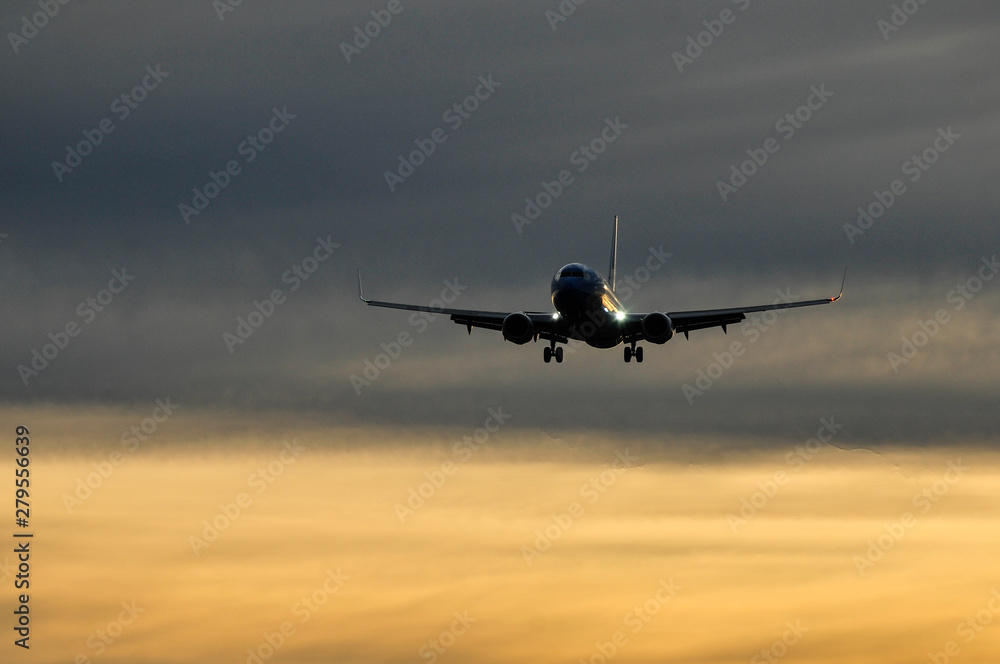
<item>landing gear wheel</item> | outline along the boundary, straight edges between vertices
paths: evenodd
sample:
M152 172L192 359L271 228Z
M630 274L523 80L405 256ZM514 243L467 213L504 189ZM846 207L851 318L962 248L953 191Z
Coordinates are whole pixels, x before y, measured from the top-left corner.
M630 363L632 358L633 352L631 347L626 346L624 349L624 360L626 363Z
M633 352L637 363L643 363L643 351L642 347L637 347Z
M554 356L557 363L562 363L563 359L563 347L557 347L554 352Z
M552 356L552 349L546 346L543 351L543 359L545 363L550 363ZM559 360L557 357L557 363Z

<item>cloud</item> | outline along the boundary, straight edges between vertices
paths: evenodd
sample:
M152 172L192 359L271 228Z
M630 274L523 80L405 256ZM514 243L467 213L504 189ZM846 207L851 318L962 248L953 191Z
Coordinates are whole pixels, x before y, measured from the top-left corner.
M446 644L444 657L485 661L585 659L618 638L618 661L727 661L750 658L779 641L800 661L824 661L833 650L844 658L862 652L915 658L955 640L965 652L991 652L996 640L987 629L967 644L956 631L960 618L984 608L991 598L987 539L997 472L995 454L964 449L899 450L889 455L892 465L874 454L791 440L771 452L740 454L729 440L725 456L704 437L684 437L670 455L624 439L595 436L580 448L503 427L470 457L454 448L473 428L445 433L396 428L363 431L273 420L258 427L241 418L171 419L139 449L127 454L114 437L81 449L77 432L96 438L95 423L65 411L50 414L45 434L53 442L36 461L51 489L36 498L38 532L49 544L35 558L46 602L33 607L39 661L63 661L80 653L97 658L90 636L118 618L123 601L144 609L100 654L102 661L193 661L244 660L270 642L285 661L420 659L420 648ZM62 502L89 481L92 494L69 514ZM112 431L142 414L105 415L96 426ZM127 455L104 479L93 474L115 449ZM895 524L909 511L916 523L894 536ZM296 440L300 456L282 455L283 441ZM399 504L414 510L400 522ZM37 422L41 413L28 411L21 416ZM731 518L746 520L734 532Z
M614 353L581 353L555 372L541 373L533 349L517 349L480 333L467 340L445 320L418 334L404 355L358 398L351 380L401 332L416 332L405 315L365 310L354 299L354 266L364 267L372 291L387 299L428 301L448 278L469 285L462 299L485 309L548 308L545 285L556 266L581 259L604 270L610 216L622 215L620 259L625 267L661 245L674 256L634 304L665 310L755 303L786 284L824 297L845 263L853 264L846 300L830 310L791 314L726 375L708 399L738 411L777 383L789 386L789 404L832 402L849 411L876 395L901 406L891 430L910 437L919 415L902 407L914 390L940 397L929 437L957 427L968 435L982 430L980 414L953 420L969 401L955 377L987 394L992 294L985 292L904 369L915 388L886 374L885 357L995 245L991 175L996 133L989 87L998 27L989 4L926 6L886 42L876 24L892 9L724 3L669 7L659 3L582 6L553 32L543 6L498 7L490 3L409 5L348 63L339 46L372 18L369 11L307 3L217 15L208 5L165 12L148 5L69 5L18 53L0 64L15 101L0 134L5 153L0 269L9 339L1 352L0 398L8 402L120 402L173 394L208 407L275 407L328 412L346 418L390 412L400 420L453 424L461 403L520 398L568 424L597 425L596 413L646 427L726 427L717 417L692 415L679 390L732 342L709 333L663 348L656 365L624 373ZM16 368L78 317L77 308L124 265L136 280L26 387ZM308 256L318 236L342 245L337 255L231 354L223 340L276 288L290 289L283 273ZM520 235L510 218L563 169L573 169L574 183ZM448 136L393 193L383 175L438 127ZM738 17L681 73L672 59L725 8ZM116 127L60 183L52 169L106 117ZM580 173L571 156L595 138L609 117L629 127ZM724 202L717 188L771 138L781 146ZM962 137L912 182L903 168L949 127ZM844 231L899 178L907 190L858 237ZM253 157L239 149L285 107L296 118ZM489 75L501 84L457 126L444 118ZM802 108L817 85L834 94L789 136L777 123ZM125 118L111 104L141 86L150 66L168 72ZM192 204L235 160L240 169L187 225L178 206ZM569 405L560 400L582 377L601 373L616 399L581 389ZM16 26L26 8L8 8L4 25Z

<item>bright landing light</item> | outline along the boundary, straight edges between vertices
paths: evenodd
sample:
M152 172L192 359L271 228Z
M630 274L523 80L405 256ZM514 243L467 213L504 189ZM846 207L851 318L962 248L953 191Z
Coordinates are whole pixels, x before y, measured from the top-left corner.
M620 312L620 311L615 313L615 317L618 321L622 321L626 318L626 313L624 312Z

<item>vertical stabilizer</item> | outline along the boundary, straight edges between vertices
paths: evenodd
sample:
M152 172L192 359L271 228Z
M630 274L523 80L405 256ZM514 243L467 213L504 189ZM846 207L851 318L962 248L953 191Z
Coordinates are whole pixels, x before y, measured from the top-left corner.
M615 214L611 251L610 264L608 278L612 291L614 291L616 287L616 262L618 233L618 216Z

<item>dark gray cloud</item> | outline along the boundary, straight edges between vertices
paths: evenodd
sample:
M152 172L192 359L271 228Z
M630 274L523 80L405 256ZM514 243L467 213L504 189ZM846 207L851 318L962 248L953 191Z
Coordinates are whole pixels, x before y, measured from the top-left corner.
M462 303L483 308L545 308L548 278L559 265L578 258L604 269L611 214L622 215L620 262L637 267L650 247L664 246L674 256L635 301L640 308L690 308L770 301L774 288L795 285L803 297L833 294L842 265L852 264L848 298L838 308L784 318L789 343L836 344L849 358L813 357L814 376L840 372L832 385L796 374L784 400L811 421L823 402L852 413L883 396L892 415L857 417L869 438L982 434L989 410L947 388L949 378L928 361L901 379L884 359L904 335L944 303L947 292L996 250L997 63L1000 23L989 2L928 2L885 40L877 22L891 19L893 4L738 2L587 2L553 30L545 13L559 3L409 3L348 63L341 49L386 3L245 3L219 19L211 3L71 2L14 53L9 36L0 66L5 84L0 262L7 334L1 356L0 396L7 401L131 401L169 394L208 406L303 408L341 418L453 421L467 403L517 402L542 429L554 422L598 426L602 415L645 429L776 431L788 426L782 413L757 416L782 348L765 338L751 372L689 407L679 389L729 341L719 335L657 350L671 359L636 381L635 370L578 353L560 377L538 362L539 348L516 349L495 336L465 333L443 319L419 334L406 315L366 310L354 299L354 265L363 266L378 297L428 302L451 277L468 286ZM359 398L348 380L401 331L417 334L413 346ZM288 297L246 343L229 352L221 337L276 287ZM82 330L27 387L14 369L72 321ZM997 298L986 288L947 331L963 340L975 320L975 346L990 335ZM565 168L575 181L519 235L510 218ZM843 227L898 178L907 186L886 213L851 244ZM383 174L440 127L448 138L392 192ZM124 266L136 279L88 324L77 309ZM716 185L770 139L780 148L724 202ZM318 236L341 245L296 291L281 275L312 253ZM115 128L60 181L51 167L107 118ZM205 209L185 223L181 211L233 159L240 169ZM572 155L616 120L628 128L581 173ZM903 168L949 128L958 137L915 182ZM482 77L500 83L460 124L445 112L474 93ZM611 395L565 388L567 375L586 380L608 363ZM19 32L38 4L16 1L0 12L3 31ZM833 93L798 126L775 124L820 89ZM270 124L276 108L287 126L260 152L243 141ZM701 32L725 29L678 71L677 58ZM120 99L146 80L148 89L124 118ZM913 415L942 402L937 426ZM878 322L863 337L840 319ZM947 359L962 363L961 344L949 343ZM511 373L497 376L498 367L522 355Z

